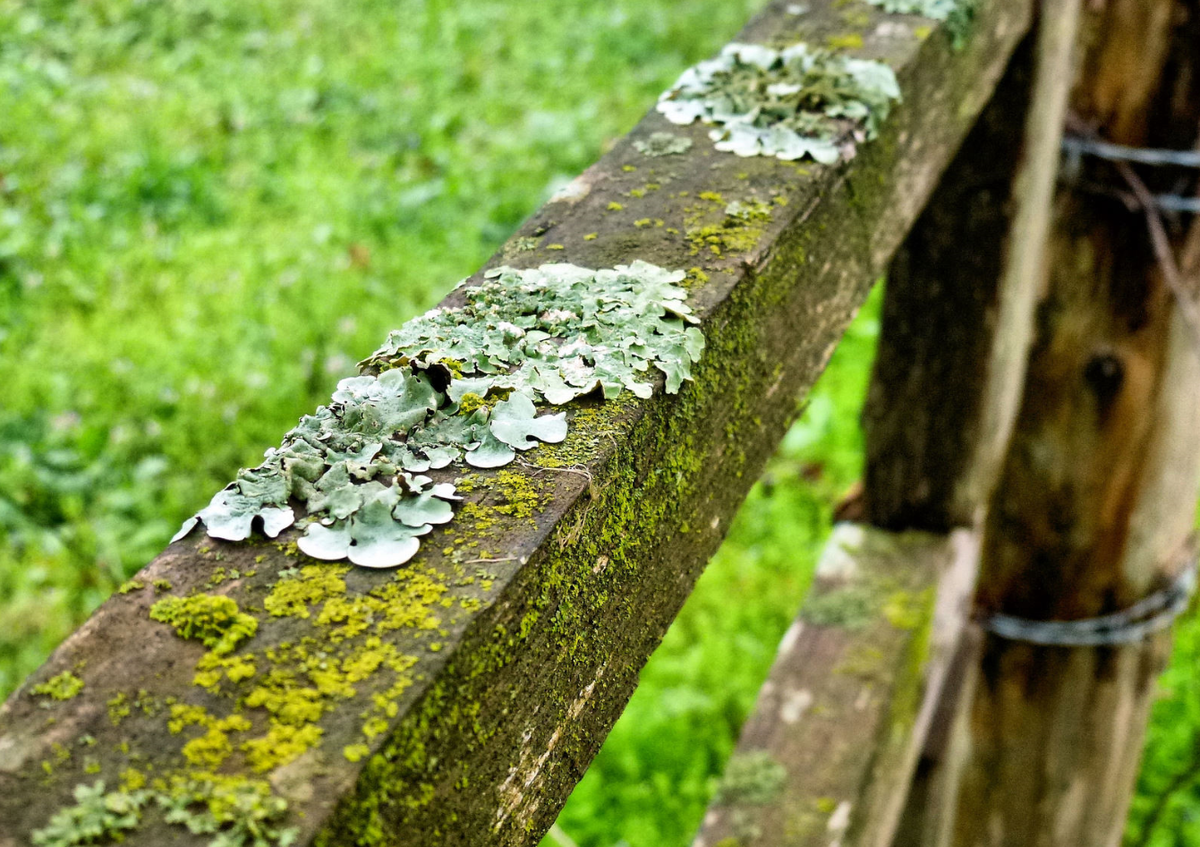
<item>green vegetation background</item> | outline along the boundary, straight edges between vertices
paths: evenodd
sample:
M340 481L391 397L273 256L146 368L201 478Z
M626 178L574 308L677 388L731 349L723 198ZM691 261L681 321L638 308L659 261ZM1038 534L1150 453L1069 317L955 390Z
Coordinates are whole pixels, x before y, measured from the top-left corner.
M180 521L315 405L396 325L428 307L485 259L541 201L627 131L680 71L732 37L760 0L508 0L0 0L0 695L6 695L120 583L159 551ZM877 329L878 295L856 324L666 640L643 674L641 687L546 842L583 847L682 847L688 843L783 632L799 604L837 498L860 473L861 449L857 418ZM1131 843L1161 847L1200 844L1200 681L1190 671L1200 650L1200 625L1191 619L1181 628L1174 664L1164 679L1131 830Z

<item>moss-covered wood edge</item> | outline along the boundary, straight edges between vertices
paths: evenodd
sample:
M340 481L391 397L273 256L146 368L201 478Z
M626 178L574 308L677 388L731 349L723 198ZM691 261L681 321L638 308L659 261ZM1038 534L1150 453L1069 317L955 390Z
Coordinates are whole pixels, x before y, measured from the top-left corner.
M130 845L205 844L213 838L167 823L158 803L190 804L178 817L247 814L275 833L295 828L295 844L526 845L544 833L627 701L644 661L656 646L859 304L911 225L1031 22L1031 0L979 2L972 32L960 48L936 23L837 0L797 16L775 1L739 35L740 42L848 45L895 68L905 101L850 163L829 167L716 153L703 126L673 127L653 111L602 159L532 217L489 264L527 267L555 260L602 268L638 259L686 270L708 347L692 381L678 395L574 405L567 442L544 446L503 471L452 472L468 496L452 524L431 534L417 559L394 572L375 572L315 562L298 553L291 530L276 540L228 544L196 534L169 547L62 645L0 710L0 847L25 847L83 784L143 798L139 824L119 832ZM648 157L633 144L663 130L694 140L686 154ZM733 200L753 208L752 215L726 215Z
M813 587L795 623L784 636L775 661L693 847L823 847L834 842L844 847L881 847L892 844L909 784L967 619L977 563L977 543L971 532L961 529L947 536L916 532L895 533L865 525L839 523L824 550Z

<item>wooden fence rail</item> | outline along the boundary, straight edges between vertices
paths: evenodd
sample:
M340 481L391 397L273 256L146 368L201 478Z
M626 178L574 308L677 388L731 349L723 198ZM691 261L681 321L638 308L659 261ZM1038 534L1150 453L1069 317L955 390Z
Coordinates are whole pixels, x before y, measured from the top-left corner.
M957 685L980 535L975 520L999 471L1020 396L1061 129L1077 3L1044 2L1038 38L1017 51L1038 17L1033 0L966 0L947 24L861 2L775 0L738 35L739 43L828 45L891 66L903 97L871 138L830 166L717 151L704 124L675 126L653 111L605 156L534 215L483 270L561 262L601 269L643 261L682 272L707 347L680 392L569 403L566 441L537 448L501 471L451 465L430 475L459 485L455 519L426 537L416 558L394 571L320 563L299 551L294 527L273 540L217 541L198 531L173 544L66 641L0 710L0 847L102 843L118 835L130 845L531 845L547 830L631 694L644 666L872 284L885 271L953 160L950 175L893 269L881 359L868 408L867 524L841 527L826 552L816 588L784 646L697 845L891 845L900 820L946 835L945 819L904 803L934 715ZM963 264L949 259L952 239L987 242ZM942 331L955 337L960 356L951 363L935 349ZM974 206L962 186L976 179L992 194ZM937 771L927 783L957 791L956 774ZM963 438L930 438L931 428L962 425ZM1000 83L998 95L961 154L954 157Z

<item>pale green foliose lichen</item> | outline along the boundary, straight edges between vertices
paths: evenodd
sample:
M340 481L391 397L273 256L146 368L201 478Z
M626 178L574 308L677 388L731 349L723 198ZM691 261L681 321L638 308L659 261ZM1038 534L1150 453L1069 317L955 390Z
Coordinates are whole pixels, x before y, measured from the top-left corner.
M955 48L962 46L973 22L976 10L976 0L866 0L871 4L893 14L917 15L945 22Z
M257 519L271 538L297 521L291 500L303 501L307 514L298 547L312 557L377 568L394 567L411 559L432 527L452 520L456 487L421 474L462 461L476 468L498 468L540 443L561 443L568 433L565 414L538 415L538 404L561 405L592 392L612 400L628 389L641 399L651 396L653 370L663 373L667 393L678 392L705 345L681 286L686 274L637 261L610 269L592 270L560 262L522 271L504 267L488 272L483 284L462 288L463 306L434 309L390 334L387 343L363 364L379 372L341 380L330 404L305 417L256 468L244 471L176 534L177 541L202 521L210 536L235 541L248 538Z
M743 156L772 156L785 160L800 160L807 156L823 164L835 163L842 155L851 155L857 141L874 138L900 92L893 70L879 61L856 59L798 43L779 51L759 45L733 43L725 47L717 58L702 62L686 70L673 87L661 95L657 108L673 124L686 125L698 120L717 126L710 133L717 149Z
M43 828L32 833L34 847L75 847L119 842L127 831L137 829L151 800L159 808L166 823L183 827L193 834L212 836L207 842L208 847L288 847L296 841L298 829L280 828L279 821L286 815L287 801L272 794L266 782L207 773L199 778L177 778L160 790L106 791L102 780L91 786L80 784L74 789L75 805L59 810Z
M79 845L97 844L120 840L123 832L137 828L140 822L142 807L149 798L146 792L112 792L106 794L104 781L98 781L92 786L80 784L74 788L75 805L61 809L51 819L45 827L33 833L31 843L37 847L75 847Z
M725 773L717 789L715 803L727 805L739 804L752 805L765 805L775 800L782 791L788 777L787 770L766 750L754 750L736 754L729 760Z
M645 139L638 139L633 141L634 148L646 156L655 157L682 154L691 149L693 143L690 138L667 132L653 132Z

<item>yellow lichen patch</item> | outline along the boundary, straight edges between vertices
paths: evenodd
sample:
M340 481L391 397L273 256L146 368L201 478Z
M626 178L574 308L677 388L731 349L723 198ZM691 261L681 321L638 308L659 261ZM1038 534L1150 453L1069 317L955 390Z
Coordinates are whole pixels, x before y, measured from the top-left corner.
M697 286L706 284L710 278L708 274L700 267L693 267L688 270L684 285L689 288L693 288Z
M234 714L222 719L216 719L210 716L201 724L207 730L205 734L189 741L182 748L183 755L192 765L211 768L218 768L232 752L232 743L227 735L231 732L246 732L252 728L251 722L242 715Z
M289 763L319 742L323 731L314 725L295 726L272 720L267 734L263 737L249 740L242 744L241 748L246 754L247 762L254 771L261 773Z
M252 708L264 708L282 722L294 725L299 725L319 719L324 711L323 696L315 687L300 685L293 674L277 668L260 679L260 684L250 691L245 700L245 706Z
M67 670L40 684L33 687L33 693L48 696L55 700L62 701L68 700L78 695L86 685L81 679Z
M744 252L750 250L757 244L762 233L762 228L740 224L731 226L728 222L724 224L707 226L688 230L687 236L692 245L690 255L696 255L705 248L715 256L719 257L728 252Z
M122 721L131 714L131 706L129 705L127 696L121 692L106 702L110 722L115 726L119 726Z
M273 616L309 617L309 606L319 603L334 595L344 594L346 587L342 577L351 569L345 566L321 565L317 566L307 566L301 569L298 577L279 580L264 601L264 608Z
M494 479L497 491L504 502L494 508L497 512L519 518L531 518L541 507L541 495L528 476L513 471L503 470L497 473Z
M200 593L187 597L169 597L158 601L150 608L151 619L172 625L181 637L198 639L218 655L230 654L242 640L252 637L257 630L258 623L252 616L241 613L235 600L230 597Z
M123 791L135 791L143 788L146 784L146 777L142 772L134 768L130 767L123 770L120 775L120 786Z
M219 655L214 651L204 655L197 664L193 684L216 692L223 675L231 682L237 682L252 677L256 672L255 658L253 654L248 654L224 657Z
M402 675L389 689L373 696L373 708L362 714L365 719L362 729L364 735L370 740L387 731L390 719L396 717L399 709L398 700L411 684L412 680L408 677ZM416 661L407 656L413 665Z
M168 728L171 733L178 734L186 727L195 724L204 725L212 718L204 707L187 704L175 703L170 706L170 717L168 721Z
M848 50L854 50L861 49L864 44L862 35L858 33L847 33L829 37L826 42L828 47L833 50L845 49Z
M459 402L459 413L463 415L468 415L487 405L485 398L475 393L468 392L462 396Z
M348 745L343 748L343 754L348 761L352 762L357 762L369 754L369 749L367 744L361 744Z
M417 569L398 573L393 582L378 587L363 595L333 597L326 601L318 618L318 624L337 626L330 634L331 640L337 642L364 632L373 624L377 632L381 633L402 628L435 629L441 620L430 611L446 591L446 586Z

